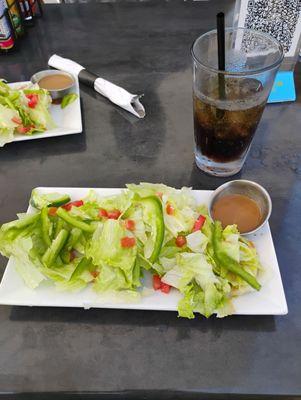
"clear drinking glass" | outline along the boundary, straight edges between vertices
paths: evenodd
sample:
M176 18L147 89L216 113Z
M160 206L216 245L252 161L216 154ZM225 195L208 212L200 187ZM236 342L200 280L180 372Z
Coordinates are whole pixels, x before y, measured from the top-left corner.
M197 166L208 174L219 176L230 176L240 171L246 158L258 124L260 120L274 80L275 75L283 58L282 46L272 37L267 34L244 28L227 28L225 32L225 42L226 66L225 71L218 71L217 31L213 30L197 38L193 44L191 49L193 61L193 97L195 148L195 155Z

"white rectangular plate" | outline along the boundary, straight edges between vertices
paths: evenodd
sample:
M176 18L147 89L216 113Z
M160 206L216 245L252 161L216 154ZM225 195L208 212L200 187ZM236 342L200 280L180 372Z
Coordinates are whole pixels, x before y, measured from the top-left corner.
M52 104L50 107L50 112L55 123L56 128L40 133L38 133L31 135L27 135L15 134L13 142L20 141L30 140L60 136L81 133L82 131L82 122L80 102L80 95L78 79L75 76L76 83L74 91L78 96L76 100L65 108L63 110L60 105L56 105ZM14 88L19 88L30 82L15 82L8 85Z
M96 308L108 308L176 311L178 301L181 295L175 288L168 295L157 291L152 291L150 295L142 297L138 303L120 302L110 302L89 288L77 293L63 292L57 291L51 282L44 283L34 290L28 288L15 270L13 262L9 259L0 287L0 304L32 306L48 306ZM278 264L270 230L268 224L256 234L250 235L249 239L253 241L256 246L262 263L266 271L261 278L262 288L259 292L254 291L234 299L235 314L250 315L279 315L288 314L287 306ZM80 199L86 195L90 189L78 188L57 188L38 188L41 193L59 192L69 194L73 200ZM197 190L193 192L199 204L208 204L211 191ZM100 195L106 196L119 193L121 189L93 189ZM145 277L144 286L151 289L151 276ZM28 212L33 211L29 205Z

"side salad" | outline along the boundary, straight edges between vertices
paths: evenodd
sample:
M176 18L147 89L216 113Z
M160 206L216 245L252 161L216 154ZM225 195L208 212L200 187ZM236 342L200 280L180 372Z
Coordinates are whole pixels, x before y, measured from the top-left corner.
M258 273L262 269L254 244L241 236L234 224L223 229L219 221L213 222L210 218L206 207L196 203L191 189L184 187L180 190L160 184L140 183L139 185L129 184L120 194L107 197L99 197L92 189L87 197L73 201L68 196L57 193L41 194L36 190L32 191L31 204L36 210L33 214L18 214L18 220L2 224L0 231L0 252L5 256L13 258L16 269L28 286L34 289L44 280L51 280L59 290L80 290L90 285L96 292L119 296L128 295L136 298L140 296L145 272L149 271L153 277L153 288L167 294L172 290L179 290L182 296L178 304L179 317L194 318L196 312L208 317L214 313L221 317L234 313L231 299L251 290L260 290L261 286L257 279Z
M0 147L4 146L7 143L13 141L14 137L14 134L31 135L38 132L43 132L56 126L50 114L49 109L52 101L48 91L39 87L38 85L29 83L18 89L13 89L2 80L0 80Z

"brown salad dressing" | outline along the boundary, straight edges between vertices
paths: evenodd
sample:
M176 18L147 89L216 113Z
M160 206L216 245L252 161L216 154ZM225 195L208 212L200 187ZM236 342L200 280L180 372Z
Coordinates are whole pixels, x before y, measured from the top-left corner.
M73 83L73 80L68 76L61 74L57 73L59 74L47 75L45 76L38 81L39 86L44 89L49 90L55 90L62 89L70 87Z
M237 194L227 195L217 200L213 207L212 212L212 216L214 220L219 220L224 228L228 225L236 224L240 233L244 233L252 230L258 227L262 221L262 217L260 209L256 202L248 197L243 195Z

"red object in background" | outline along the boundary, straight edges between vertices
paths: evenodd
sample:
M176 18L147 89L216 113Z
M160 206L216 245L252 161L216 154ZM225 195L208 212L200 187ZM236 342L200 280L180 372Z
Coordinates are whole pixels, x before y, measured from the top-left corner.
M4 52L8 52L8 51L12 50L15 44L15 38L14 31L8 10L5 6L5 3L1 0L0 3L0 50Z
M15 48L20 38L24 35L26 26L33 26L36 18L43 16L42 0L0 0L0 52L9 52Z

